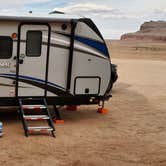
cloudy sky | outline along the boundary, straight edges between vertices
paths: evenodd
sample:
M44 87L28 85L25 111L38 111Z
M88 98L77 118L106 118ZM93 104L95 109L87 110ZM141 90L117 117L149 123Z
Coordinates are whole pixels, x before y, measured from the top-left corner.
M31 10L35 13L35 12L40 13L48 13L53 10L59 10L68 13L72 14L86 17L90 17L95 22L105 38L118 39L123 34L127 32L133 32L138 30L140 25L145 21L156 20L166 20L166 0L102 0L72 0L17 0L0 0L0 13L7 13L12 14L20 12L20 13L27 12Z

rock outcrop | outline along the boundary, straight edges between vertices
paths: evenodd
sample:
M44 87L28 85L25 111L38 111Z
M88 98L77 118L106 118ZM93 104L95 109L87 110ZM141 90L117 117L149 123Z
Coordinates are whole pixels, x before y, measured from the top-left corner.
M125 34L121 36L121 40L143 40L160 41L166 41L166 21L152 21L148 22L145 22L145 23L141 25L140 30L134 33L131 33Z

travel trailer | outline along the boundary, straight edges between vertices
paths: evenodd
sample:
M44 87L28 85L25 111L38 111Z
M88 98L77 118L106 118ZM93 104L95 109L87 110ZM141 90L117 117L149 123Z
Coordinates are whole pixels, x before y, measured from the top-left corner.
M0 16L0 106L18 106L21 104L20 99L34 99L41 98L45 99L48 105L71 105L94 104L98 104L107 100L111 97L110 93L112 85L111 74L111 67L110 56L105 42L101 34L94 23L89 18L71 18L68 16L62 15L35 16L32 14L25 16Z
M111 65L109 53L103 37L95 25L90 19L84 18L74 18L74 19L63 16L51 16L37 17L29 15L30 16L0 16L0 106L13 105L18 105L18 98L35 97L46 97L48 104L64 105L69 104L73 105L90 104L96 104L109 98L110 96L111 72Z

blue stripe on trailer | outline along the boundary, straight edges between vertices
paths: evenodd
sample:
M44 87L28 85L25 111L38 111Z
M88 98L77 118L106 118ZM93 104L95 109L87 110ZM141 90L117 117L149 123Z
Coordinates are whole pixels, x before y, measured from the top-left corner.
M78 36L73 37L76 39L74 40L76 40L90 46L96 49L105 55L105 56L109 57L108 51L105 43L103 43L96 41L86 38Z
M37 78L27 76L19 75L19 78L21 78L25 79L30 80L44 84L45 84L45 81ZM16 75L14 74L0 74L0 76L4 76L14 78L16 78ZM48 82L48 85L53 86L57 88L62 88L60 89L66 90L62 87L60 87L60 86L50 82Z

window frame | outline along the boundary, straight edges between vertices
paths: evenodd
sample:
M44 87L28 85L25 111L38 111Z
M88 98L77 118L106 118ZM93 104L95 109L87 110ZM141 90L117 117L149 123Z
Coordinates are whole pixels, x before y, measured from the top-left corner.
M42 53L42 38L43 34L41 30L28 30L26 33L26 56L29 57L40 57ZM40 47L40 54L28 54L28 48L27 50L28 46L28 33L30 33L31 32L40 32L40 44L39 42L40 46L39 49Z
M10 56L5 56L7 57L3 56L0 55L0 59L8 59L12 58L13 52L13 39L9 36L0 36L0 40L3 39L9 39L10 45ZM0 54L1 54L1 53L0 52Z

